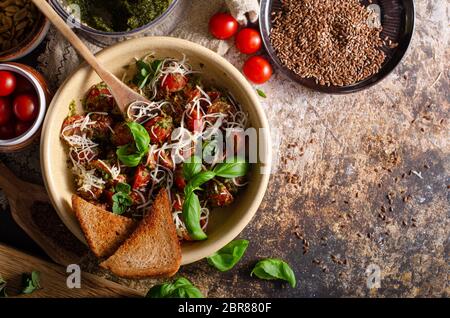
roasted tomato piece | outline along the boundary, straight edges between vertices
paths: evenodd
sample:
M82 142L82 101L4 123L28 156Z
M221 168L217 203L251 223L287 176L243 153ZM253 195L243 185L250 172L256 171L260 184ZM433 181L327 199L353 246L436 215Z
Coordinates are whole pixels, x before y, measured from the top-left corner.
M195 106L185 117L186 128L192 132L200 132L202 129L202 123L201 114L198 109Z
M101 196L103 192L103 189L94 187L93 187L89 190L91 191L79 190L77 191L80 196L84 199L88 201L98 200Z
M185 180L182 167L178 167L175 171L174 178L174 183L178 189L182 191L185 188L186 184L186 180Z
M207 108L207 114L220 113L228 115L231 111L232 113L233 108L230 104L220 100L214 102L210 105Z
M114 126L113 130L114 132L111 137L111 142L116 146L122 146L133 142L133 138L129 128L125 123L119 123Z
M132 200L132 204L135 205L140 205L144 203L143 198L142 196L137 193L137 189L136 191L133 191L129 194Z
M201 96L201 93L199 89L195 87L188 87L184 92L186 99L186 103L189 103L198 98Z
M163 80L161 83L161 88L167 92L171 92L170 93L179 91L183 89L187 84L188 80L186 76L182 75L183 74L171 73L173 74L168 74Z
M86 96L83 103L84 109L88 112L109 112L114 111L116 107L115 101L109 89L106 84L102 82L91 87Z
M150 173L148 169L143 165L139 165L136 169L133 180L133 187L132 185L133 190L136 190L144 188L148 185L151 179Z
M77 151L73 149L71 150L70 155L74 160L81 164L84 164L92 161L98 158L99 154L99 152L98 148L86 148L85 150L81 151Z
M221 93L218 91L209 91L211 92L207 92L207 94L209 97L212 103L213 102L214 102L221 97Z
M221 181L232 195L236 195L238 192L240 187L244 187L246 184L246 178L244 177L236 177L238 178L228 179L221 179Z
M232 203L234 199L232 194L229 191L224 184L216 180L214 180L208 183L207 198L212 207L223 207L228 205Z
M173 170L174 168L174 164L171 156L169 152L161 150L157 152L155 152L155 156L154 160L159 164L165 167L170 170Z
M85 118L85 116L79 115L75 115L73 116L67 117L63 123L62 128L62 130L65 136L81 135L81 132L80 127L76 127L72 128L68 127L70 126L77 122L82 122Z
M111 126L113 125L114 121L112 117L108 115L98 114L92 114L90 117L92 121L96 122L88 127L92 131L91 135L93 139L105 139L109 137L111 133Z
M144 126L150 135L150 139L152 144L162 144L168 140L174 128L172 117L167 115L161 115L153 118L146 122Z

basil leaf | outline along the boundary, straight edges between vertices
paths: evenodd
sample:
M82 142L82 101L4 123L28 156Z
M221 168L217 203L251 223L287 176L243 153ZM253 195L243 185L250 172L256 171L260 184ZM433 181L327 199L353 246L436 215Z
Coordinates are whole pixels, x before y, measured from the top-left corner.
M145 153L148 152L149 148L150 141L150 137L146 129L141 125L135 122L128 122L127 124L130 129L131 133L133 136L137 150L141 153Z
M260 97L267 98L267 96L264 91L260 90L261 89L256 89L257 92Z
M131 144L122 146L117 149L116 153L120 161L126 165L130 167L136 167L140 163L142 159L149 150L150 137L146 129L141 125L137 123L133 122L126 123L129 128L134 139L135 143L134 148Z
M128 207L130 207L133 203L131 198L127 193L121 192L116 192L112 197L113 202L112 211L115 215L116 214L120 215L126 212Z
M186 228L191 239L196 240L204 240L208 237L203 231L200 224L201 208L198 196L194 192L190 192L186 197L183 204L183 208L182 215L185 222Z
M192 156L189 160L183 163L183 171L184 177L187 181L191 179L196 175L201 172L202 166L202 159L197 156Z
M232 178L244 176L248 173L249 168L249 164L243 159L238 157L235 157L232 162L226 162L216 165L214 169L213 170L216 174L217 176L225 178Z
M137 71L133 81L140 89L144 88L149 82L155 78L155 77L159 72L162 66L163 62L163 61L159 60L155 60L150 64L149 64L142 60L138 60L136 64Z
M25 294L30 294L39 289L40 289L40 273L37 271L33 271L31 274L27 273L22 274L22 282L23 288L22 293Z
M129 167L134 167L138 166L142 159L144 155L145 154L137 153L130 153L130 145L125 145L120 147L119 147L116 152L117 155L119 160L124 164Z
M190 195L188 194L196 190L199 190L201 185L213 179L216 175L213 171L206 171L198 174L191 179L186 186L184 190L185 192L185 196Z
M8 297L8 296L6 292L7 283L2 277L1 275L0 278L0 298L4 298Z
M220 271L223 272L227 271L231 269L237 264L244 254L250 242L246 240L236 240L229 243L224 247L209 257L207 259L208 263L213 266Z
M131 191L131 186L129 184L125 183L118 183L115 188L116 191L118 192L122 192L126 194L129 194Z
M182 277L177 279L174 283L167 283L160 285L155 286L151 288L148 292L146 296L148 298L202 298L204 297L200 290L193 285L190 281Z
M287 281L294 289L296 286L296 281L295 274L287 263L282 260L274 258L270 258L259 261L251 272L251 276L254 274L259 278L267 280L281 279Z

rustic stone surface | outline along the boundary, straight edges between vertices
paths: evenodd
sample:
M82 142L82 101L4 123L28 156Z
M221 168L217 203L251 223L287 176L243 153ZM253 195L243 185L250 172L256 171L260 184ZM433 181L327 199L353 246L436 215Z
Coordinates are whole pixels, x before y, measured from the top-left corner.
M251 240L249 250L241 262L229 273L219 273L203 261L183 267L180 273L193 281L209 297L377 296L382 297L449 296L448 276L450 219L449 130L449 75L448 65L450 56L448 6L438 0L416 1L417 18L416 31L411 48L406 58L393 74L377 86L360 93L344 96L331 96L308 91L277 73L271 81L261 87L269 97L263 103L272 127L277 128L282 140L275 152L279 154L280 163L272 176L266 196L256 216L240 237ZM249 276L252 268L259 258L280 257L289 262L297 275L299 287L292 289L283 283L258 280ZM380 267L382 276L380 289L367 289L366 269L371 263ZM145 291L157 280L134 281L118 280L123 283ZM239 68L243 62L243 57L231 51L227 57ZM97 270L94 259L87 259L84 268L102 275L108 275ZM11 158L2 154L1 160Z

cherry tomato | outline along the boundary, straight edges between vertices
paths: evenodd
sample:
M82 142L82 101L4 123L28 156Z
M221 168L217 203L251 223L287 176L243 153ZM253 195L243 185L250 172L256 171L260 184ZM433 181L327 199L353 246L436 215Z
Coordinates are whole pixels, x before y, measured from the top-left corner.
M14 123L12 120L4 125L0 125L0 139L3 140L11 139L15 137L15 128Z
M36 90L35 89L33 85L29 80L24 77L20 75L17 75L16 78L16 88L14 92L16 94L28 93L32 93Z
M15 137L20 136L22 135L30 129L31 125L31 123L29 122L24 122L18 121L15 125Z
M13 93L16 87L16 77L11 72L5 71L0 71L0 96L7 96Z
M262 44L262 40L259 32L254 29L250 28L244 28L236 34L236 39L235 41L236 47L241 53L246 54L251 54L255 53L261 49Z
M144 165L139 165L136 170L134 175L133 184L132 188L135 190L144 188L148 185L151 180L150 172L148 170Z
M181 90L186 86L188 81L186 77L184 75L174 73L176 74L168 74L162 82L161 84L161 88L166 91L169 92L176 92Z
M260 56L253 56L248 59L245 63L243 67L243 71L246 77L251 81L257 84L261 84L269 80L273 72L272 68L269 62L264 58Z
M8 99L4 97L0 97L0 125L4 125L5 124L10 120L12 113L11 103L10 103L9 99Z
M169 139L174 127L172 117L165 115L161 115L153 118L148 121L144 126L150 135L150 139L152 144L162 144Z
M28 94L21 94L16 96L13 102L13 107L14 113L17 118L22 121L31 121L35 119L37 115L38 111L38 103L36 97L32 95Z
M217 13L210 18L209 25L209 31L215 38L220 39L227 39L233 36L237 32L238 28L238 23L234 17L227 13Z

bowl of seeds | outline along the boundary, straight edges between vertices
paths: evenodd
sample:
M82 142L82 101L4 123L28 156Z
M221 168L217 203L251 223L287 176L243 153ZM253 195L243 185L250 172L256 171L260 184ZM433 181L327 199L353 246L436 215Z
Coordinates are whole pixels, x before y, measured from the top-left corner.
M261 12L260 27L265 47L274 64L290 78L309 88L326 93L339 94L356 92L369 87L381 81L400 63L407 51L413 36L415 16L413 0L261 0Z
M32 3L31 0L0 0L0 61L9 61L18 59L26 55L35 49L44 39L48 31L50 24L49 22Z

